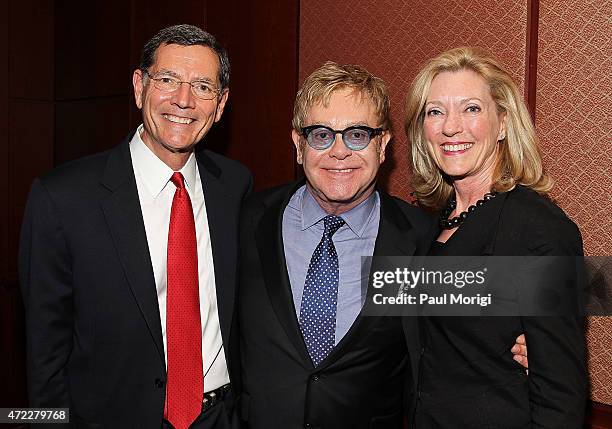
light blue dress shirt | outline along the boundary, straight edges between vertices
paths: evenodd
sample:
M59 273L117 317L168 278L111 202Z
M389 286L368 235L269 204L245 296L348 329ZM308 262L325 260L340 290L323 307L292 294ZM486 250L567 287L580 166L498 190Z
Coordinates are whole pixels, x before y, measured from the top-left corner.
M362 257L372 256L378 231L380 216L380 197L376 191L370 197L349 211L340 215L346 223L332 237L338 255L339 267L339 280L335 340L335 345L344 337L360 312L365 299L367 273L362 277ZM306 276L312 254L322 238L324 229L323 218L328 215L319 205L304 185L297 190L291 198L283 214L282 229L284 250L296 314L299 320L300 309Z

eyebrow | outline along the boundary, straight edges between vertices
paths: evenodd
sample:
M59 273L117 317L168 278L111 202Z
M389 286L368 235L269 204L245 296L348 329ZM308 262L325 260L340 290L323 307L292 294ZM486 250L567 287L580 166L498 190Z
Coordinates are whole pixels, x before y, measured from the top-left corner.
M459 100L459 104L464 104L471 101L478 101L482 103L484 102L479 98L477 97L470 97L468 98L463 98ZM439 100L426 100L426 105L431 104L444 104Z
M182 79L181 75L171 70L161 68L154 74L163 74L175 77L179 79ZM207 77L199 76L192 81L195 82L204 82L213 84L217 84L213 80Z
M362 126L371 127L364 121L358 121L356 122L351 122L345 125L343 129L344 129L356 126ZM319 126L324 126L329 128L334 129L334 126L331 125L331 123L322 121L324 122L316 122L309 126L321 125Z

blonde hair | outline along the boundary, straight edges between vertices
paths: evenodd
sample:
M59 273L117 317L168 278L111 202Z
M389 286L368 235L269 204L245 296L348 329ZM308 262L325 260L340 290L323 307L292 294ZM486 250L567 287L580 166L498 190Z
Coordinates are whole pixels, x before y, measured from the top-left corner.
M388 131L391 125L390 116L390 103L387 89L383 80L373 75L363 68L357 65L341 65L329 60L307 77L296 96L292 124L294 130L300 132L305 122L306 117L311 107L319 103L327 107L330 97L334 91L346 88L352 88L362 96L367 96L374 104L379 121L378 125Z
M511 190L518 184L531 188L541 194L546 194L552 187L552 181L544 172L534 127L520 92L507 71L502 68L498 62L482 49L470 47L460 47L445 52L430 60L415 78L411 86L406 102L405 130L411 145L413 167L412 184L419 204L437 210L444 206L453 191L449 178L444 176L433 160L428 150L428 145L424 138L423 129L426 102L432 82L437 75L443 72L457 72L463 70L471 70L483 78L490 88L490 92L499 112L506 112L506 137L499 142L499 150L493 176L493 191L504 192Z

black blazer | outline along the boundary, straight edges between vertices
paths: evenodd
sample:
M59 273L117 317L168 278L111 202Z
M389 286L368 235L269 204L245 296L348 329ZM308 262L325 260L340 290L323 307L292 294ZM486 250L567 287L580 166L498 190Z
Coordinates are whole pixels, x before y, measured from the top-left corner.
M160 318L153 272L128 144L133 133L122 144L109 151L79 160L57 168L34 182L30 194L22 227L19 260L20 280L26 311L28 390L31 407L70 407L72 421L83 427L124 427L155 428L161 425L165 395L166 372ZM207 150L196 153L207 210L212 245L220 325L231 381L239 387L238 339L234 314L239 208L253 181L246 167Z
M360 314L346 335L318 367L313 366L303 340L293 302L283 247L282 216L289 199L302 183L295 183L255 195L248 200L241 216L240 245L240 269L238 303L240 327L243 386L242 416L251 429L292 428L401 428L405 405L403 391L406 385L407 351L399 317L366 317ZM417 208L380 191L381 207L380 225L374 255L410 255L425 252L429 245L430 218Z
M434 317L421 319L423 352L420 369L419 398L416 415L416 429L433 428L581 428L583 423L587 381L582 319L577 317ZM527 255L582 256L582 242L578 228L555 204L527 188L519 186L512 191L500 194L470 214L464 223L435 254L452 256L463 255L523 256ZM518 335L525 332L529 354L529 376L513 359L509 349Z

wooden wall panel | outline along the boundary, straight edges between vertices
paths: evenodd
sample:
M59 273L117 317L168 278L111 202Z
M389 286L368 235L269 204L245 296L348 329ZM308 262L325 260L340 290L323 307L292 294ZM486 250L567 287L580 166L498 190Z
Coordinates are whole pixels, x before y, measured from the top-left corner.
M299 5L297 0L277 0L267 2L265 7L261 7L261 3L253 0L248 1L231 0L227 1L208 1L207 28L227 48L232 66L232 76L230 82L230 101L221 121L207 138L206 145L247 165L254 174L256 189L271 187L292 180L295 176L295 158L290 135L293 103L297 89L297 72L298 58L297 50Z
M14 249L9 244L9 234L14 238L12 219L12 206L9 193L11 183L9 171L11 163L9 155L9 40L11 33L9 27L9 2L3 2L0 6L0 351L0 407L18 407L26 405L24 360L23 312L16 280Z
M53 138L54 156L54 166L70 160L107 149L117 144L128 132L128 100L131 89L131 75L129 71L130 49L130 4L120 0L84 3L76 0L56 1L55 16L55 49L54 53L55 75L55 113Z
M9 205L7 219L9 227L6 235L7 257L7 279L16 285L17 277L16 255L18 234L24 205L32 178L49 168L52 164L52 159L47 156L52 149L52 130L48 124L53 122L54 76L54 2L22 1L9 3L8 48L8 83L9 93L8 103L10 128L7 154L8 166L7 170L9 187L7 194ZM33 106L34 110L28 111L29 106Z
M0 286L0 348L2 352L0 359L1 368L0 373L0 407L27 407L25 356L25 337L23 304L19 290L14 283L7 287Z
M388 83L390 90L395 138L392 144L392 154L383 167L382 183L394 194L404 198L408 198L410 177L409 168L408 146L403 130L403 109L405 97L410 84L423 62L446 49L463 45L476 45L492 51L508 68L521 87L524 81L527 15L527 0L487 0L480 2L468 2L464 0L401 1L391 0L371 0L356 2L348 0L339 0L332 2L321 0L301 1L300 24L300 83L311 72L326 60L332 60L342 63L354 63L362 65Z
M26 406L25 383L25 348L23 308L17 282L17 254L19 231L27 193L33 177L50 168L52 164L52 135L54 84L54 2L46 2L22 0L18 2L4 2L6 24L1 27L7 31L5 42L8 48L2 62L8 70L2 83L7 84L8 95L3 101L8 110L2 119L8 118L10 129L4 136L3 159L7 163L3 173L8 185L3 194L8 204L4 205L6 228L1 238L5 254L3 260L3 284L0 288L0 309L3 327L0 340L2 351L0 364L3 369L0 378L1 391L0 396L2 406Z
M121 96L57 102L54 128L55 132L54 159L56 165L74 159L109 149L122 141L130 131L128 117L130 96L126 95Z
M11 126L11 138L9 148L9 176L12 178L8 196L11 203L9 222L11 226L8 237L9 247L11 251L9 277L17 280L16 263L19 231L27 197L32 181L37 177L51 169L53 164L54 103L46 101L11 100L9 106L10 112L9 119Z
M129 69L130 52L129 48L130 32L130 3L123 0L106 0L102 2L84 2L80 0L64 0L56 2L55 21L56 40L54 53L56 100L62 100L125 95L130 88L131 76L125 72Z
M131 0L130 26L130 69L136 68L139 62L141 50L143 46L157 31L167 26L178 24L191 24L204 28L206 21L207 2L200 0L177 0L170 3L160 0Z
M39 100L52 100L54 96L54 5L55 1L22 1L9 2L9 51L9 96L13 98L23 98Z
M0 5L0 119L0 237L6 237L8 233L8 216L9 204L8 197L9 177L8 173L9 161L8 157L9 137L8 107L9 99L8 64L9 34L9 3L5 2ZM0 289L6 280L7 271L8 243L6 239L0 239Z
M44 100L9 99L9 107L10 139L7 152L8 166L9 188L5 196L9 202L7 206L7 234L1 238L8 249L6 261L6 288L0 287L0 306L2 329L0 333L0 342L2 346L0 378L0 407L23 407L27 405L25 381L25 355L24 312L17 280L17 252L20 227L28 191L33 178L50 169L53 164L52 142L53 138L53 102Z

